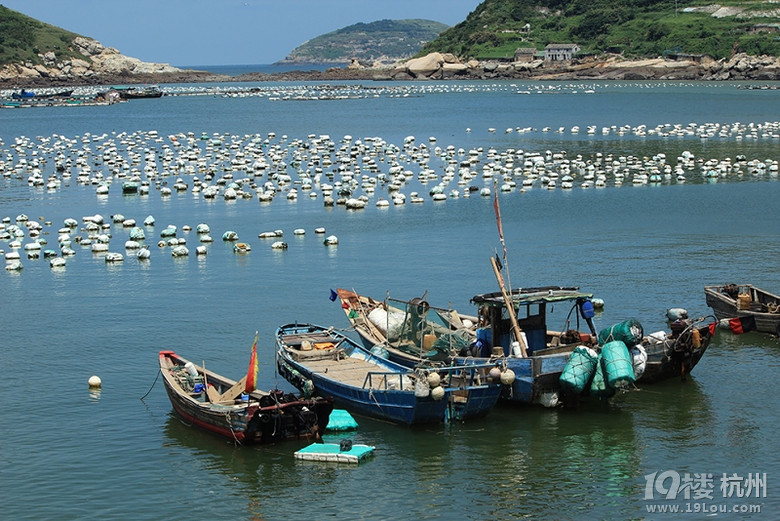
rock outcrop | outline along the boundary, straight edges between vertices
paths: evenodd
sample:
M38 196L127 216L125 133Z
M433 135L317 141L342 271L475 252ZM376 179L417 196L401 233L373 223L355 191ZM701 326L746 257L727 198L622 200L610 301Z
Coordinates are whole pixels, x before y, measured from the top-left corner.
M0 81L13 79L34 80L38 79L67 80L88 79L94 77L108 77L142 75L181 73L181 69L173 67L168 64L144 62L138 59L122 55L117 49L103 46L100 42L88 38L78 37L73 40L71 48L85 59L67 58L59 59L53 51L39 54L42 63L35 64L29 63L8 64L0 68Z
M395 68L390 75L394 79L401 79L405 77L416 79L437 79L450 78L465 73L469 70L469 66L460 62L453 54L434 52L422 57L411 59Z
M728 60L715 60L706 56L696 57L660 58L637 60L627 60L619 56L608 56L568 62L553 62L538 60L530 62L498 61L481 61L471 60L463 64L452 54L432 53L426 56L410 60L391 69L387 75L387 79L446 79L455 77L477 79L515 79L524 78L546 80L597 79L610 80L780 80L780 58L769 56L754 56L738 53Z

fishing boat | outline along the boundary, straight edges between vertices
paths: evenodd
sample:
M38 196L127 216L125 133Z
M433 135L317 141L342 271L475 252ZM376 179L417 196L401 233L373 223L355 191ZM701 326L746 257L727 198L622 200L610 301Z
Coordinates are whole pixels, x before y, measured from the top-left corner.
M325 397L333 397L336 404L352 412L403 425L427 424L469 419L486 415L495 406L501 391L501 379L506 377L495 364L409 368L395 363L366 349L337 330L310 324L286 324L276 331L277 367L278 373L306 395L315 394Z
M132 86L130 87L116 86L112 88L119 93L120 98L128 100L131 99L158 98L163 97L164 93L157 85L150 85L148 86Z
M640 345L646 354L647 358L641 375L636 380L642 384L677 378L684 380L701 359L714 337L716 328L716 320L712 316L693 319L681 319L674 321L671 325L671 332L667 333L663 331L644 336Z
M21 91L17 93L18 92L13 92L12 94L12 98L15 99L31 99L35 97L35 92L24 90L26 89L21 89Z
M778 296L749 284L705 285L706 304L712 309L714 314L719 320L738 319L752 319L755 323L755 330L774 334L780 336L780 296Z
M333 404L331 400L322 398L303 398L277 390L267 392L247 389L248 374L237 382L194 364L169 350L159 351L159 365L166 391L176 414L184 422L220 435L238 444L267 444L286 440L309 439L319 440L328 423Z
M515 380L502 391L502 399L514 402L543 405L550 407L558 405L560 388L558 379L575 346L595 344L595 332L583 332L582 320L589 323L592 311L592 294L580 291L577 287L548 286L533 288L517 288L508 293L514 312L506 313L506 301L502 292L479 294L470 299L479 307L476 317L453 310L430 306L425 299L397 300L388 298L382 302L343 288L336 290L342 309L366 348L381 346L385 348L390 360L411 367L424 361L450 363L458 365L479 364L500 364L514 372ZM570 307L564 330L558 331L548 328L549 306L560 304Z

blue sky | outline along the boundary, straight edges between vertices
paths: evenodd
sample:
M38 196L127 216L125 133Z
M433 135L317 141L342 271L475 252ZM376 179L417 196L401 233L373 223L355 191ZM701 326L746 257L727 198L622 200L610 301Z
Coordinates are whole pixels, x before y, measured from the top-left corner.
M107 46L117 48L122 54L146 61L168 63L175 66L198 65L228 65L272 63L282 59L294 48L308 39L355 23L391 19L422 18L455 26L480 4L481 0L0 0L0 4L42 21L95 39Z

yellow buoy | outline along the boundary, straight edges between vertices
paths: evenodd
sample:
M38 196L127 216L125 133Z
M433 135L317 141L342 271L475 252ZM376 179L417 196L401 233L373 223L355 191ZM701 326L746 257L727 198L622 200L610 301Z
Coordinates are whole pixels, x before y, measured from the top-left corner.
M97 389L101 388L102 384L101 380L98 376L94 375L89 378L88 383L89 387L92 389Z

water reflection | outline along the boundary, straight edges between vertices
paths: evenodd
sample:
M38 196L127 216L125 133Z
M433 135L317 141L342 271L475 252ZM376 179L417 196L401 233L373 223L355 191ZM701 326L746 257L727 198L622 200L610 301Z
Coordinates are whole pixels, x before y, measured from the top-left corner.
M627 518L633 514L633 483L641 471L638 442L635 434L632 414L624 412L607 404L599 404L588 411L547 410L540 411L511 407L493 420L504 424L492 447L496 452L503 453L502 465L496 467L491 496L496 506L489 511L489 518L510 519L524 516L537 518L560 514L565 510L572 510L588 518Z

